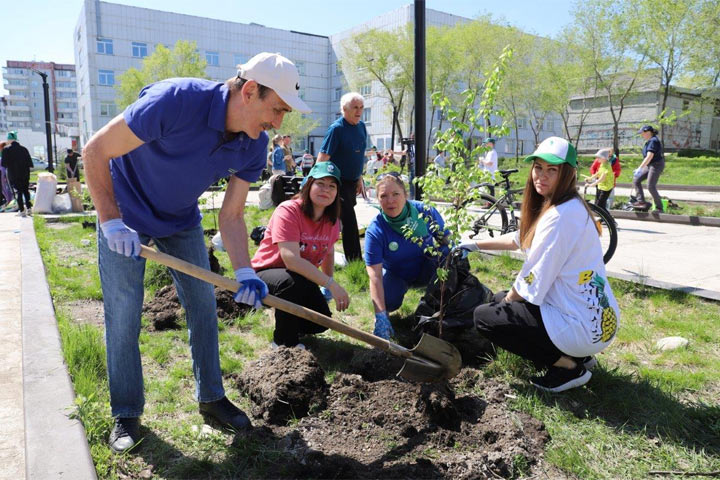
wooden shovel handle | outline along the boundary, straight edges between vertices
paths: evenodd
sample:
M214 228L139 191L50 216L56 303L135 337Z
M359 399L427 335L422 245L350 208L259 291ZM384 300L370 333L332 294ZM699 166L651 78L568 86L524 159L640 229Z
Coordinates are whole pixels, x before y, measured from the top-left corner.
M263 300L263 304L283 311L341 333L371 345L394 355L406 358L412 357L412 353L407 349L401 346L333 319L322 314L272 295L267 295ZM142 245L140 256L196 278L203 280L216 286L235 293L242 285L236 281L172 256Z

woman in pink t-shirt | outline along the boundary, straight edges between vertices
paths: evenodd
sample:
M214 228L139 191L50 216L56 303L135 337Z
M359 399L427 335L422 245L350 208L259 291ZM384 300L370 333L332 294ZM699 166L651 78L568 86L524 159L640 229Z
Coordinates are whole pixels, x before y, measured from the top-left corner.
M338 219L340 212L340 199L338 195L338 187L340 183L340 170L333 162L318 162L311 170L301 190L295 197L280 204L273 213L259 247L252 260L252 266L267 285L271 294L329 316L331 315L325 295L335 298L337 311L343 311L349 306L349 297L346 291L333 280L334 256L334 244L339 239L340 225ZM305 348L299 341L299 335L321 333L326 328L291 314L276 309L273 347L282 346ZM321 292L321 285L327 293Z

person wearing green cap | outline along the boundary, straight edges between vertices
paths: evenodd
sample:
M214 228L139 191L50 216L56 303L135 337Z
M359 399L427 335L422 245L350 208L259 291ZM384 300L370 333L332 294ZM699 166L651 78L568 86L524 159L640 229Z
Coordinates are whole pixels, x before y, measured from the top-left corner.
M348 308L350 300L346 290L333 280L334 262L334 245L339 238L340 228L340 201L339 188L341 181L340 169L331 161L317 163L311 169L299 193L291 199L281 203L272 214L260 245L251 262L259 277L268 285L269 293L328 316L331 312L320 287L327 289L335 300L336 310L342 311ZM298 340L301 335L321 333L326 328L291 314L275 309L275 325L272 347L282 346L305 348Z
M587 205L577 192L576 185L577 152L570 143L560 137L550 137L542 142L533 154L525 158L532 166L524 191L519 231L496 238L462 244L458 247L469 251L484 250L523 250L526 259L510 290L496 294L492 302L475 308L474 319L477 330L496 345L546 368L545 375L532 377L529 381L540 390L559 392L584 385L591 379L591 370L597 363L595 355L611 344L618 329L620 312L606 274L597 226Z
M374 218L366 229L364 258L370 282L370 294L375 312L374 335L387 339L395 335L387 313L398 309L402 304L404 296L410 286L427 286L442 259L448 251L444 221L437 209L407 198L407 188L397 172L391 172L380 176L376 186L377 196L382 211ZM442 252L442 258L428 255L425 250L429 245ZM405 237L406 232L412 232L412 239Z
M493 183L495 180L495 173L498 168L498 156L495 148L496 138L488 137L483 142L484 146L488 147L489 149L484 156L480 158L479 168L488 172L491 176ZM490 196L495 196L495 189L493 185L488 186Z
M20 216L24 217L28 215L32 206L30 199L29 184L30 172L33 167L32 160L28 150L17 141L17 131L10 131L7 135L8 144L3 148L0 163L6 170L9 182L13 189L17 200L18 210Z

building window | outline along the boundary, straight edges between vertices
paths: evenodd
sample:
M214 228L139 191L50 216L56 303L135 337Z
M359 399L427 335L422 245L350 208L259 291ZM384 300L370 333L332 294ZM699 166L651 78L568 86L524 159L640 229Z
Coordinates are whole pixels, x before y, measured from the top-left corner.
M113 117L117 114L116 105L114 102L101 101L100 104L100 116L105 117Z
M517 128L520 129L526 129L527 127L527 119L525 118L518 118L517 121Z
M340 61L338 59L335 64L335 75L342 75L342 70Z
M305 70L305 62L301 61L296 61L295 64L296 67L299 75L302 76L306 75Z
M372 90L371 85L369 82L368 84L362 85L360 88L360 94L366 97L371 95L372 94Z
M143 58L148 56L147 44L138 42L132 42L132 56L136 58Z
M376 142L376 145L377 149L381 151L384 150L385 146L385 142L384 138L378 138Z
M689 100L683 100L683 105L682 110L685 111L689 110L690 102Z
M554 121L551 119L546 119L544 122L544 129L551 132L554 131Z
M305 100L305 98L306 92L304 88L301 88L298 92L298 97L303 100Z
M97 39L97 54L113 55L113 41L110 39Z
M236 67L236 68L243 64L245 64L249 59L250 58L246 55L236 54L234 56L234 63Z
M367 125L371 125L371 108L364 108L363 113L362 119L365 124Z
M339 101L341 99L342 95L342 88L336 88L335 91L334 99L335 101Z
M516 141L513 139L505 139L505 153L510 153L515 154L516 146Z
M205 57L207 62L208 66L219 66L219 53L217 52L206 51Z
M111 70L99 70L99 85L111 86L115 84L114 76L114 72Z

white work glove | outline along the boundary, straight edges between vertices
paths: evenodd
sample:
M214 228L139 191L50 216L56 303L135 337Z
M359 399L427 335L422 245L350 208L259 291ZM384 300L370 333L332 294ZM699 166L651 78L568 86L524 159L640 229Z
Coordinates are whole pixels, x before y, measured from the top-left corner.
M100 227L110 249L114 252L129 257L137 257L141 249L141 243L137 232L125 225L121 218L115 218L101 223Z
M463 242L456 246L453 250L461 252L461 257L466 258L469 252L479 251L479 248L474 240L469 242Z
M243 267L235 270L236 280L242 284L234 296L234 300L238 303L243 303L252 306L257 309L262 308L262 299L268 295L268 288L264 281L258 277L253 268L249 267Z

